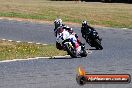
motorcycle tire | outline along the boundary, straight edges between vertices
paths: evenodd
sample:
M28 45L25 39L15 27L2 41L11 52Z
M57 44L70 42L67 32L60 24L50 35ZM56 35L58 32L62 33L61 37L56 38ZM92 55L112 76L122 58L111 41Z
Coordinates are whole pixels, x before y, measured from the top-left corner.
M74 49L67 44L66 45L65 47L68 54L69 55L73 58L77 58L77 55L75 49Z
M95 48L98 50L102 50L103 48L101 44L101 43L102 42L97 39L95 40L96 44Z
M83 53L80 54L81 57L86 57L87 55L87 54L86 50L83 50Z

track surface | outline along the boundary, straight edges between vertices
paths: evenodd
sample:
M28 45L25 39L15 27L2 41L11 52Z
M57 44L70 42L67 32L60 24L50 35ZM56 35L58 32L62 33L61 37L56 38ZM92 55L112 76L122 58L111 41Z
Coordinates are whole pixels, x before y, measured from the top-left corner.
M0 88L80 88L80 87L76 82L75 78L76 76L76 68L80 65L85 68L85 70L89 73L120 73L126 73L132 75L132 30L127 30L107 29L96 29L99 33L103 40L102 44L104 48L102 51L98 50L95 50L86 44L86 47L92 49L92 54L89 55L85 58L79 58L67 59L63 58L49 59L43 59L27 61L20 61L12 62L0 63ZM55 40L53 33L53 25L45 24L41 24L26 22L9 21L5 20L1 20L0 23L0 38L10 39L15 40L28 41L39 42L43 43L54 44ZM131 83L129 84L89 84L82 86L81 87L84 88L132 88L132 84ZM75 31L80 34L80 28L78 27L74 27ZM85 42L82 38L81 41Z

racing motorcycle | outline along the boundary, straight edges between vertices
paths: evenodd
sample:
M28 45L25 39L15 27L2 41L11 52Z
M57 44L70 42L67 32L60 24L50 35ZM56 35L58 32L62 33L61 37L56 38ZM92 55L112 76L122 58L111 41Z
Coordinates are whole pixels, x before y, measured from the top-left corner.
M85 38L86 42L92 47L94 47L98 50L102 50L103 48L101 44L102 39L100 39L98 33L95 31L91 31L90 33L86 33Z
M71 39L67 39L62 42L63 43L56 42L58 43L59 43L59 44L62 48L63 50L67 51L68 55L69 55L73 58L82 57L86 57L87 55L87 53L85 49L85 45L83 44L79 45L78 50L76 50L76 47L75 49L74 44Z

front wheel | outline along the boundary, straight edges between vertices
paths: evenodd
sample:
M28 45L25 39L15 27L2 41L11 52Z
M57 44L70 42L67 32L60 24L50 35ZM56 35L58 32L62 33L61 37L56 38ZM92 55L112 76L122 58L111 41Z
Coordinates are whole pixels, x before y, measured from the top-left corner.
M82 57L86 57L87 55L87 54L86 50L82 50L84 51L79 55Z
M67 53L73 58L77 58L77 54L75 48L73 48L68 42L65 46Z
M85 39L86 37L85 33L81 28L81 33L83 38Z

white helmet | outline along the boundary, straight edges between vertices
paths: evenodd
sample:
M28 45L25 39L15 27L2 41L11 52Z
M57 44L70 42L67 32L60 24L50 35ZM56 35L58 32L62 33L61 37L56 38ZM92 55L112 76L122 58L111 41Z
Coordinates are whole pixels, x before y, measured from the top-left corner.
M82 24L87 24L87 21L82 21Z
M62 20L60 19L57 20L61 23L62 23Z
M62 20L61 19L57 19L54 21L55 27L56 28L57 28L62 25Z
M55 23L62 24L62 20L61 19L57 19L53 22Z

